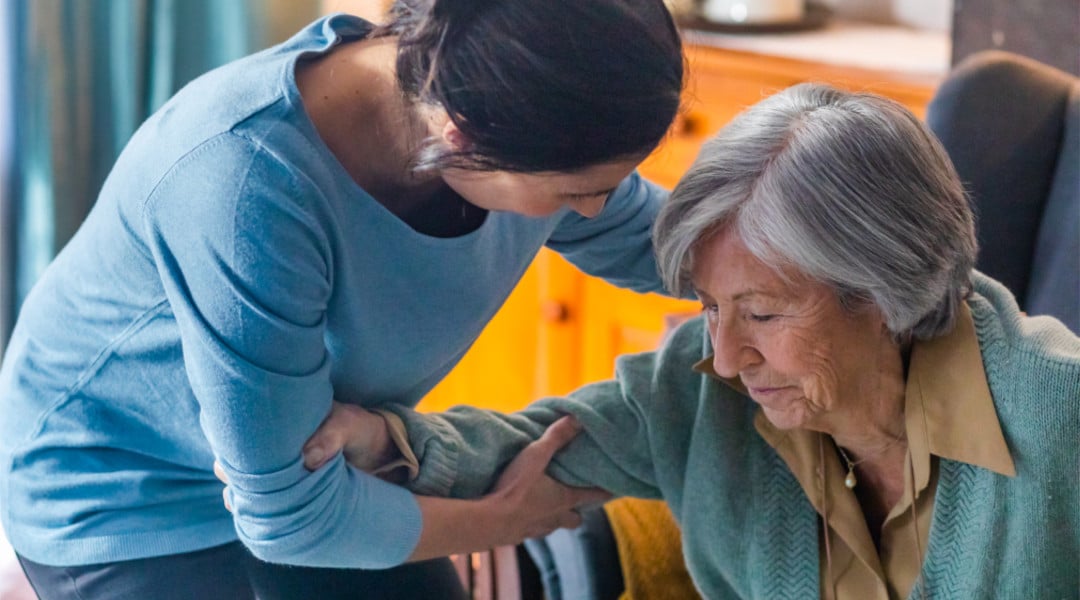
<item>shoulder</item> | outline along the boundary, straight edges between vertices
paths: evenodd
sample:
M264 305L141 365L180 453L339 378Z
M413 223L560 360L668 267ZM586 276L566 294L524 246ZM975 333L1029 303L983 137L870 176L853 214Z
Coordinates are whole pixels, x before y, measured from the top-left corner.
M616 362L616 378L625 391L641 399L649 398L648 405L657 413L685 412L688 417L698 414L700 403L721 404L723 414L744 414L746 406L752 404L731 386L694 367L712 355L712 348L703 317L699 315L684 322L670 334L657 351L619 356Z
M1080 340L1059 321L1049 317L1028 317L1019 310L1013 297L1003 285L981 274L976 274L974 295L969 299L987 379L1001 423L1012 448L1022 452L1028 443L1041 447L1047 444L1068 448L1077 436L1076 424L1080 418Z
M287 283L301 277L306 281L320 282L329 278L338 235L338 218L322 189L312 184L306 175L250 139L227 132L205 141L175 163L146 198L141 210L141 232L156 259L167 268L214 274L217 263L227 264L235 277L249 277L254 281L269 279L271 273L284 276L282 294L290 294Z
M145 211L150 213L171 208L209 217L231 214L245 205L256 202L263 207L270 203L302 203L310 198L307 179L303 173L279 154L269 149L258 140L226 130L191 147L188 151L171 163L147 197Z
M1021 312L1012 294L1000 283L976 271L974 275L974 291L969 301L984 359L999 362L1022 360L1029 360L1048 370L1061 370L1080 375L1080 339L1058 320L1051 317L1041 316L1028 316Z
M189 82L158 109L138 128L114 170L142 171L159 185L184 179L184 167L203 171L202 184L230 185L237 172L253 166L249 160L261 152L264 159L274 158L279 164L267 165L278 171L290 162L303 166L322 158L311 146L317 135L306 116L295 82L294 68L301 56L320 53L332 47L342 34L333 30L332 24L350 24L348 19L326 18L315 22L284 43L230 62L203 74Z

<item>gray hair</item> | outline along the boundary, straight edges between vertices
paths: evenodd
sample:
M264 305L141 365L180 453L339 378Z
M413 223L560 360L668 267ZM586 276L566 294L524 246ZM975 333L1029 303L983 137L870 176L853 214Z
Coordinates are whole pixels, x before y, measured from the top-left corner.
M802 84L784 90L747 109L705 145L658 215L653 235L660 271L668 290L683 296L691 291L690 275L696 249L718 231L731 226L754 255L779 272L794 270L833 287L846 308L870 301L880 310L891 333L898 339L929 339L951 331L961 302L969 295L977 246L972 213L957 174L945 151L927 127L901 105L873 94L844 92L822 84Z

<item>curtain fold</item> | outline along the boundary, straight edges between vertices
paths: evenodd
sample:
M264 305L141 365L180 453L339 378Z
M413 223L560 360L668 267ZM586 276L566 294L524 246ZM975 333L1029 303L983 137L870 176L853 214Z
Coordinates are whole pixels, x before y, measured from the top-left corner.
M12 3L0 1L0 357L2 357L4 344L11 327L11 322L13 315L9 309L13 304L13 280L4 275L11 273L14 255L12 205L14 170L13 160L14 130L13 101L13 79L11 74L14 60L14 33Z
M280 28L279 11L294 21L288 29L295 30L318 15L318 0L6 0L12 98L13 150L6 202L0 202L0 231L4 235L0 257L0 351L9 333L10 323L32 285L85 218L117 155L139 124L188 81L215 67L278 41L272 37L270 24Z

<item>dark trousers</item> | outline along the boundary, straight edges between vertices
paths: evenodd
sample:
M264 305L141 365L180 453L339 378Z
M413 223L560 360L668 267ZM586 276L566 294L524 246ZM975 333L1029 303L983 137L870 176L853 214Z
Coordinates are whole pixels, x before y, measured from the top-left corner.
M238 541L229 544L191 553L75 567L57 567L38 564L20 556L19 561L39 598L43 600L379 600L464 600L466 596L456 572L448 558L409 564L386 570L334 569L297 567L269 564L256 559Z

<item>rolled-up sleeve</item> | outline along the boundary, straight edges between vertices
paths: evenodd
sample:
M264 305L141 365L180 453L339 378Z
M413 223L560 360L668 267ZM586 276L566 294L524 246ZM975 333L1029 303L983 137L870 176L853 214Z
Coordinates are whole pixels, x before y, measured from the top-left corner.
M230 498L237 534L258 558L272 562L325 567L383 568L404 562L419 538L419 508L409 492L349 467L339 458L311 474L302 465L301 448L330 410L333 394L325 335L327 305L333 289L332 214L306 180L243 138L225 133L193 151L165 178L144 209L144 228L180 332L186 371L201 412L201 426L230 482Z

